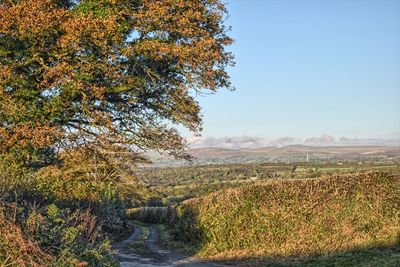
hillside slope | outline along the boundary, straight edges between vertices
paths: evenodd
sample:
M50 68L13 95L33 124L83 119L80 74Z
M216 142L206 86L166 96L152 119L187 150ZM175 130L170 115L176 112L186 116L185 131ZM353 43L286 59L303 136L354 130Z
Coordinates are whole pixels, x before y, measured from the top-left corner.
M199 148L189 149L188 153L194 157L193 164L198 165L216 164L237 163L267 163L306 162L308 153L310 162L319 164L348 161L355 162L371 163L376 162L397 162L400 157L400 147L368 146L315 146L292 145L281 147L272 147L232 149L220 148L213 147L209 148ZM155 154L149 155L154 162L153 166L176 166L185 165L186 163L182 161L177 161Z

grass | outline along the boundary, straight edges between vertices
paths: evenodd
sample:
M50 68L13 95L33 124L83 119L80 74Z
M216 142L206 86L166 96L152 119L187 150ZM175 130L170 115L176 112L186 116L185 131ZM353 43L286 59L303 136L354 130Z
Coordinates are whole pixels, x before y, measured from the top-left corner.
M400 252L391 248L370 248L372 249L359 250L337 253L338 254L316 257L307 259L294 265L301 266L313 267L328 266L352 266L369 267L378 266L395 267L400 266Z
M162 247L186 253L190 253L193 252L193 247L191 243L183 242L174 238L174 234L171 230L171 228L164 224L157 224L156 226L160 234L160 238L159 242Z
M302 258L298 257L265 257L253 258L239 259L234 263L238 266L263 266L286 267L343 267L396 267L400 266L400 252L398 249L381 247L382 248L367 248L341 252L325 255L316 255Z

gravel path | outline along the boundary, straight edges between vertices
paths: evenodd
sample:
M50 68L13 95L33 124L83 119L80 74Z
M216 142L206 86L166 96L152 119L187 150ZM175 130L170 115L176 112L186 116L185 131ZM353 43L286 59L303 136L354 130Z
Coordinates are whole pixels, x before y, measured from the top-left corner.
M171 251L163 249L158 245L159 237L158 229L154 226L145 226L135 225L135 231L130 237L123 241L114 245L114 249L117 250L117 258L120 263L121 267L154 267L177 266L200 267L223 267L228 265L226 265L210 262L200 261L191 257L175 251Z

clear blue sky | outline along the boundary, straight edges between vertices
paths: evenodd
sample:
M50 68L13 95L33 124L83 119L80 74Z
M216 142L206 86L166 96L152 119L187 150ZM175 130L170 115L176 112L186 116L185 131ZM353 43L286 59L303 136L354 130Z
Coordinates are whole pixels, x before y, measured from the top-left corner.
M299 138L328 134L338 137L342 136L363 138L370 137L389 138L400 137L400 0L394 0L256 0L229 0L227 6L230 14L227 23L232 26L231 36L236 40L231 49L235 53L237 65L230 72L236 91L232 92L221 90L216 94L198 98L203 108L204 122L203 136L212 136L216 137L246 135L273 138L288 136Z

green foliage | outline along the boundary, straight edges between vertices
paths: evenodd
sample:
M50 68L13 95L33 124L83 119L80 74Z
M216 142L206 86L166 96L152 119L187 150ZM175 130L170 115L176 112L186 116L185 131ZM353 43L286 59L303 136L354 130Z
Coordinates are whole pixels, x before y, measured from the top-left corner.
M141 222L157 224L171 224L175 222L176 222L177 213L176 210L177 208L173 206L169 206L165 207L150 207L136 208L128 209L128 218L132 220L136 220Z
M96 216L99 221L103 222L103 229L107 232L111 234L116 238L124 234L128 229L126 223L126 215L125 204L119 196L116 186L111 182L94 181L90 179L81 180L73 179L65 179L65 177L57 175L49 175L43 172L36 175L35 186L36 190L42 192L43 197L50 203L56 203L59 207L70 208L75 210L82 209L90 209L92 213Z
M5 212L0 213L0 263L6 264L3 266L74 266L117 266L117 264L112 256L112 252L110 242L104 235L94 216L90 214L90 210L72 212L67 209L60 209L52 203L45 209L38 210L34 209L30 210L26 218L18 221L10 221L15 218L9 218ZM9 203L2 201L0 203L0 209L3 210Z
M115 5L110 1L88 0L79 1L82 2L74 8L74 13L92 14L100 18L106 18L111 16L117 11Z

